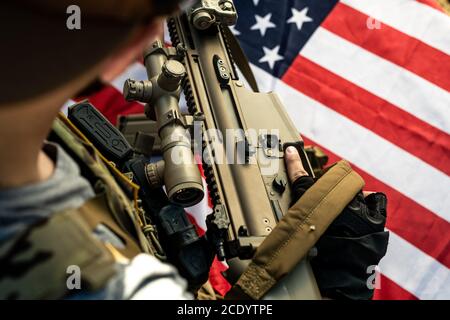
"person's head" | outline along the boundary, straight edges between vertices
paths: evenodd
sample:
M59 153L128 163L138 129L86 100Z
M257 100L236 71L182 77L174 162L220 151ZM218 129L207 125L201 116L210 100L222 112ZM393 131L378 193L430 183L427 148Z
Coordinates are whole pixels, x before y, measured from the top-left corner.
M0 24L2 47L1 58L0 107L15 105L22 102L32 102L67 86L72 87L73 94L107 69L113 66L117 68L129 61L125 57L135 57L152 37L156 36L161 27L161 16L170 13L178 4L179 0L129 0L125 1L103 0L94 1L90 0L19 0L17 1L3 1L0 5Z
M20 167L33 166L43 142L49 132L52 121L63 104L94 81L106 74L117 74L138 56L142 51L162 30L162 17L171 13L178 7L180 0L16 0L0 2L0 33L1 37L0 68L0 165L4 168L15 163Z

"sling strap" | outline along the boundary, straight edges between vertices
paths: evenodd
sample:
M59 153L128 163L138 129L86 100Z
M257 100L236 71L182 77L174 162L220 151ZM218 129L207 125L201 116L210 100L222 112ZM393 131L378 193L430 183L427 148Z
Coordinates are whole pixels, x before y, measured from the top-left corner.
M254 92L259 92L259 90L257 82L253 72L252 71L250 65L246 56L234 34L231 31L229 27L225 26L222 29L228 46L234 62L242 73L242 74L249 85Z

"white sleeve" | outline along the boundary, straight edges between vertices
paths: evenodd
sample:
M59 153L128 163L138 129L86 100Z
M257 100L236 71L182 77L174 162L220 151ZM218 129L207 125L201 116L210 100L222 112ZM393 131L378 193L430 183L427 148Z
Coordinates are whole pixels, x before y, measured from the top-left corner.
M127 264L123 265L122 270L107 286L106 290L111 293L113 297L117 298L117 294L120 292L121 299L142 300L180 300L193 299L193 296L186 290L187 286L186 280L180 277L176 269L169 264L163 263L151 255L145 254L139 254Z

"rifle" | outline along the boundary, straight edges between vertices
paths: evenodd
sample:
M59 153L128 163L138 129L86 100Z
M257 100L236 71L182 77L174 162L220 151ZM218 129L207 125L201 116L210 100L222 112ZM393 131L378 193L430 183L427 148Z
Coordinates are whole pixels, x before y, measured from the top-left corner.
M170 121L176 118L179 124L191 122L191 131L200 132L201 140L194 143L195 147L202 146L197 152L203 155L202 164L213 205L212 213L207 217L207 237L219 259L226 260L229 266L227 277L231 282L235 281L248 263L257 247L272 230L290 207L292 199L284 159L284 150L291 145L297 147L304 166L310 175L314 175L300 136L275 93L259 93L254 77L243 53L229 27L236 23L237 13L232 0L201 1L186 13L168 19L168 26L173 48L166 48L158 41L144 53L144 61L150 81L127 80L124 87L124 93L127 100L136 100L147 103L145 114L157 121L161 133L166 123L168 114L174 115ZM169 73L167 69L172 69L171 77L180 83L183 89L191 121L183 121L178 107L167 107L158 95ZM307 261L303 261L279 289L293 280L298 288L294 297L312 299L320 298L313 274ZM236 66L242 71L252 90L246 88L238 73ZM130 130L132 120L122 130ZM169 157L164 156L165 163Z

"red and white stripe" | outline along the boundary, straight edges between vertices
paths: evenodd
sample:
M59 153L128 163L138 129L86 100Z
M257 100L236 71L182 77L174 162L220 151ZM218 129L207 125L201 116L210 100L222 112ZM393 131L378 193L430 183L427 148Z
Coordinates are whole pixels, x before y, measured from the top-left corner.
M277 80L261 69L253 67L262 91L276 91L307 143L318 145L329 154L331 163L343 158L348 159L366 181L366 190L384 191L388 196L388 217L387 228L391 233L387 256L380 262L381 278L381 289L376 291L375 297L379 299L450 299L450 293L450 109L450 19L428 0L342 0L335 8L301 51L296 60L281 80ZM88 98L114 123L118 114L143 112L142 104L124 102L121 93L125 78L146 79L145 67L140 63L135 63L103 90ZM212 210L207 198L202 203L188 209L199 227L205 230L204 217ZM229 287L219 275L225 266L216 261L211 276L214 287L223 294ZM367 29L367 18L373 18L381 22L380 29Z
M264 89L278 92L300 132L338 158L344 158L350 161L366 180L368 190L380 190L387 193L389 200L387 228L392 231L387 256L381 261L382 285L375 297L380 299L393 298L450 299L450 177L450 17L430 6L414 0L344 0L339 3L301 51L297 59L282 79L275 82L272 76L255 67L255 72ZM368 18L374 18L381 22L380 29L367 29Z

